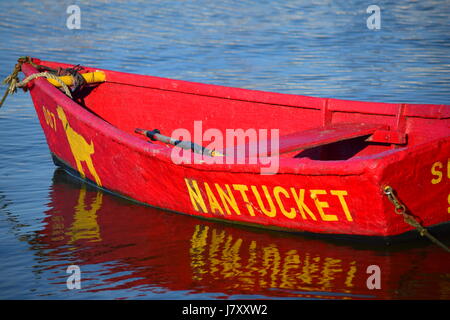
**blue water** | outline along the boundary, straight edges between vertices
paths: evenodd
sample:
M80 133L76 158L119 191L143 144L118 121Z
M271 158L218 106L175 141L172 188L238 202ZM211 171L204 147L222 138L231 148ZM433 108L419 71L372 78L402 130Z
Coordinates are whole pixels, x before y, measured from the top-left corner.
M29 94L19 93L8 98L0 114L0 299L127 299L267 298L284 297L313 298L450 299L450 264L441 258L440 249L424 240L393 248L365 246L246 230L173 215L160 211L148 210L108 195L102 195L101 209L96 213L100 237L69 241L74 235L69 223L58 225L58 219L69 220L77 215L77 206L86 188L55 170ZM450 1L376 1L381 10L381 29L368 30L366 8L373 3L365 1L222 1L101 1L0 1L0 79L9 74L19 56L27 55L39 58L108 69L245 88L316 96L369 101L450 104ZM199 254L195 239L200 231L208 235L223 233L233 243L242 243L234 264L223 258L218 265L206 254L214 245L209 241ZM123 224L120 213L125 211L132 215L158 217L157 222L146 224L141 237L130 237L139 225ZM372 263L382 268L382 289L367 290L365 268ZM82 289L68 290L66 267L71 264L79 264L82 272ZM67 7L75 3L81 8L81 30L67 29ZM296 270L264 260L267 252L276 252L282 261L294 256ZM249 271L248 253L255 251L259 271ZM88 205L100 199L96 190L87 190ZM304 268L312 260L318 273L309 278ZM51 235L56 229L65 240L56 242ZM175 228L181 223L188 226L181 231ZM330 264L334 263L334 273L330 274ZM128 246L137 250L121 250Z

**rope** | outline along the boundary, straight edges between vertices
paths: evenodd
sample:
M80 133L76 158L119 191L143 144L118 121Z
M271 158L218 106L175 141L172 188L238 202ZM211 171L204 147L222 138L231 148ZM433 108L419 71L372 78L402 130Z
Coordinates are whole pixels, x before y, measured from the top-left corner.
M37 78L41 77L45 77L49 79L52 79L56 81L60 84L64 91L66 95L72 98L72 96L70 90L66 84L57 76L46 71L45 72L37 73L31 75L26 78L22 81L16 84L16 87L19 88L25 87L29 82Z
M8 85L8 87L3 96L1 101L0 102L0 107L1 107L9 94L14 94L17 90L16 84L19 82L18 75L18 74L21 70L21 67L23 63L19 57L18 63L15 66L13 72L3 80L3 83Z
M444 244L437 239L429 233L427 229L420 224L412 215L407 213L406 206L402 203L400 201L396 196L392 187L386 186L383 191L393 205L394 205L395 209L394 208L395 213L403 216L405 222L417 229L420 235L426 237L434 243L439 246L446 251L450 253L450 249Z
M67 85L62 82L57 76L47 71L39 73L34 74L29 76L22 81L19 80L18 75L22 68L22 63L28 63L37 68L40 67L31 61L31 57L22 57L18 59L18 63L16 64L12 73L3 80L3 83L8 85L8 86L0 102L0 108L1 108L8 95L11 95L17 92L17 88L23 88L31 81L39 77L44 77L56 80L60 83L66 95L72 98L71 92Z

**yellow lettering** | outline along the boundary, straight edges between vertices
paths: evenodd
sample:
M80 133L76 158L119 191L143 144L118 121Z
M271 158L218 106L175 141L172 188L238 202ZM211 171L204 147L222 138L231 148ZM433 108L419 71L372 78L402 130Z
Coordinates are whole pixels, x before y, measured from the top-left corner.
M437 184L441 182L442 178L442 173L439 169L438 171L437 168L441 169L443 168L443 164L440 162L436 162L432 165L431 172L433 176L434 174L435 178L431 179L431 183L433 184Z
M296 211L293 207L288 213L284 207L284 206L280 198L280 193L283 194L286 198L290 198L289 194L285 189L280 186L276 186L273 190L274 196L279 206L281 211L287 218L294 219L296 216Z
M448 210L449 215L450 213L450 193L448 196L448 203L449 205Z
M271 197L266 186L264 184L262 187L270 208L270 210L267 210L264 205L262 201L261 197L256 187L252 185L251 188L254 194L259 206L261 209L263 213L270 217L275 217L276 215L276 207L275 207Z
M227 188L227 193L225 193L221 187L216 183L215 185L217 192L218 192L225 209L228 215L231 215L231 210L230 212L229 206L231 206L237 215L241 214L238 206L235 199L230 187L228 184L225 184L226 190Z
M205 182L204 184L206 193L208 197L209 205L210 203L211 212L214 213L216 212L216 208L223 216L224 213L220 205L209 186L208 183Z
M447 166L447 178L450 179L450 159L448 159Z
M324 190L310 190L311 197L314 201L316 206L323 221L338 221L338 219L336 215L329 214L325 214L324 210L322 209L326 208L329 208L329 204L324 201L320 201L317 197L318 194L321 195L324 195L328 193Z
M43 110L44 117L46 121L46 124L50 126L49 121L49 116L46 108L44 107L42 108Z
M190 199L195 210L203 213L207 213L208 212L196 180L190 179L192 180L184 178L188 189ZM192 182L192 186L191 188L191 184Z
M314 221L318 221L317 215L318 213L322 221L339 221L339 214L334 213L328 213L323 209L330 208L329 202L317 199L319 195L325 195L329 194L337 197L347 221L353 222L353 218L346 200L348 195L347 190L326 190L318 189L314 190L290 188L290 190L281 186L274 186L272 191L265 185L260 186L239 184L227 184L221 185L215 182L213 187L204 181L202 190L196 180L185 178L185 182L187 186L191 202L195 210L204 213L217 213L230 215L234 214L241 215L241 209L234 193L236 191L240 192L241 197L245 204L250 216L255 216L257 211L271 218L276 217L278 209L287 219L296 219L298 211L303 220L310 219ZM318 212L314 212L305 201L305 192L309 192L312 200ZM290 198L295 201L296 206L289 205ZM248 194L250 189L254 196L251 201ZM251 203L254 199L257 203Z
M49 111L44 105L42 108L46 124L51 128L56 131L56 118L53 112Z
M313 213L306 205L304 202L304 197L305 191L304 189L300 189L299 194L296 193L295 188L290 188L290 189L302 217L305 221L307 219L305 214L305 210L306 211L313 221L317 221L317 219Z
M53 121L53 128L56 132L56 118L54 113L51 113L51 114Z
M248 187L246 185L238 184L233 184L233 188L241 193L241 195L246 205L248 211L251 216L255 216L254 210L252 206L250 204L246 191L248 191Z
M329 192L333 195L337 196L339 200L346 217L348 221L353 221L353 219L351 215L346 202L344 198L344 196L346 196L348 195L347 191L343 190L332 190Z

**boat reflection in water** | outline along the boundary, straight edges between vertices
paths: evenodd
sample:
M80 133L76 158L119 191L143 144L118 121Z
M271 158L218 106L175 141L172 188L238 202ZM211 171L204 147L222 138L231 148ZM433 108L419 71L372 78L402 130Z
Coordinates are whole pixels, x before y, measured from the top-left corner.
M170 213L136 204L90 187L57 170L51 192L51 203L45 219L45 227L38 239L54 263L49 268L61 269L71 264L79 265L83 273L82 288L85 292L95 292L128 289L135 290L143 296L152 293L180 291L185 299L200 294L204 297L224 298L231 297L287 297L341 299L388 299L393 298L450 299L450 272L447 253L425 242L386 247L381 245L353 244L246 228L205 221L196 218ZM373 264L380 268L381 289L369 289L366 282L372 273L367 273L367 268Z

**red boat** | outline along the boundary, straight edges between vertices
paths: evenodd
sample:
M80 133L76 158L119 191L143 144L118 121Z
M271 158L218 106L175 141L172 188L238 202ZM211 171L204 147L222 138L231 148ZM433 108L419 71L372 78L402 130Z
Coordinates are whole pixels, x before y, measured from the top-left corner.
M70 97L44 78L36 78L27 84L55 163L70 172L116 194L148 205L194 216L279 230L350 236L391 237L412 234L415 228L404 221L407 214L424 227L444 227L450 224L450 179L450 106L361 102L256 91L111 71L33 59L22 64L21 69L27 77L44 70L77 70L88 81ZM211 152L198 154L198 146L173 133L187 132L195 136L200 123L203 139L215 147ZM211 133L227 133L231 130L244 134L235 136L241 145L218 147L219 143L211 138ZM267 148L253 148L256 144L246 134L270 130L271 136L258 136L259 147L276 141ZM245 150L244 161L236 161L237 150ZM276 164L275 170L265 172L269 164ZM173 157L183 152L184 162ZM201 150L212 150L203 143Z

